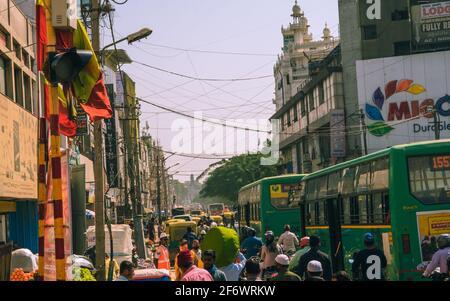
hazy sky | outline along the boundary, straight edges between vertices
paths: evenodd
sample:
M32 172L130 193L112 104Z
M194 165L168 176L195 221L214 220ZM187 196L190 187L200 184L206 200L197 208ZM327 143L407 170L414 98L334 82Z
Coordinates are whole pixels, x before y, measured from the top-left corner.
M126 49L132 59L149 65L179 73L201 78L237 78L273 75L273 66L282 47L281 25L287 26L291 20L293 0L153 0L129 0L126 5L115 5L114 27L117 36L121 37L145 27L151 28L154 32L148 39L130 46L122 43L120 48ZM222 120L250 118L267 120L274 112L275 108L272 102L274 95L274 81L273 77L253 81L229 82L217 82L195 81L168 74L134 63L123 68L136 82L138 96L153 102L191 115L196 111L203 110L204 117L214 117ZM308 19L314 39L320 39L326 21L334 36L338 35L338 15L337 0L304 0L298 2ZM159 139L166 150L172 150L172 138L178 133L170 131L173 121L181 117L146 104L142 104L142 124L148 121L153 136ZM192 172L196 177L215 160L192 159L173 156L168 160L167 167L180 163L169 172L179 172L176 178L185 181ZM262 54L254 56L208 53L202 51L211 51ZM108 28L104 27L102 33L104 43L111 42L111 35ZM167 46L186 50L171 49L159 46ZM194 146L200 141L192 140ZM185 119L193 124L193 120ZM197 52L187 50L202 50Z

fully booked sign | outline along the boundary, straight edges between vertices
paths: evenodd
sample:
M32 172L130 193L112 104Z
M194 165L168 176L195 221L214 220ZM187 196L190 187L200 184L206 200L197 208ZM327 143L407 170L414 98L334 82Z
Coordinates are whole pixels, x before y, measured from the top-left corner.
M445 43L450 43L450 1L445 2L431 3L428 4L416 5L411 7L412 27L412 31L413 35L412 40L416 50L420 50L424 48L431 47L435 48Z
M357 61L358 95L359 106L364 109L367 128L367 140L369 153L394 145L430 140L435 139L435 132L439 130L441 138L450 138L450 51L420 54L361 61ZM434 119L434 112L440 121L436 125Z
M105 140L106 169L107 179L110 188L118 188L118 167L117 144L117 140L115 119L114 100L114 90L113 85L109 84L106 87L108 94L108 96L111 101L112 109L113 113L111 118L105 120L106 129Z

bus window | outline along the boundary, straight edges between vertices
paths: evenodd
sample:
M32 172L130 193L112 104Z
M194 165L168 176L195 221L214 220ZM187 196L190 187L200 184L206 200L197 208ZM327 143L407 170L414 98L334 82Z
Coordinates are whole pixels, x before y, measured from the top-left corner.
M318 192L318 194L317 198L320 199L326 198L327 194L327 177L325 176L323 177L321 177L316 180L317 182L317 186L316 188Z
M305 222L307 226L313 225L312 224L312 203L307 203L305 206Z
M365 164L357 167L356 180L356 189L358 193L363 192L367 192L369 189L369 184L370 166L369 164Z
M339 184L341 181L341 172L337 172L330 174L328 178L328 188L327 195L328 197L332 197L337 195L339 191L338 188L339 188Z
M373 162L372 161L371 172L371 184L372 190L388 190L389 186L389 161L388 157L383 159L377 160Z
M348 168L344 169L342 179L341 191L339 192L343 195L349 195L354 193L355 191L355 167L350 167L352 168Z
M359 211L359 205L358 198L356 197L350 197L350 219L350 224L359 224L359 216L360 218Z
M320 206L320 202L315 202L314 205L314 224L316 225L320 225L320 212L321 214Z
M408 159L409 169L409 173L410 191L412 195L424 204L437 204L450 203L450 156L424 156L422 157L413 157Z
M324 200L320 202L321 204L321 224L324 225L328 225L328 209L327 202L328 201Z
M307 182L306 185L306 194L305 200L308 201L313 201L317 199L317 185L316 187L317 182L316 179L314 179L312 180Z
M382 197L382 203L383 219L383 223L386 224L390 224L390 214L389 199L389 195L386 193L384 193Z
M346 225L350 225L351 223L351 202L350 197L345 197L343 198L342 199L342 204L343 210L342 208L343 214L343 219L342 224Z
M298 184L279 184L277 185L270 185L270 199L272 206L278 209L287 209L298 208L299 204L297 201L299 190Z
M381 193L375 193L372 195L373 205L373 223L376 224L384 224L385 222L383 209L383 194Z
M360 195L356 198L358 198L359 216L359 223L362 224L368 224L369 222L368 215L369 215L368 196L366 195Z

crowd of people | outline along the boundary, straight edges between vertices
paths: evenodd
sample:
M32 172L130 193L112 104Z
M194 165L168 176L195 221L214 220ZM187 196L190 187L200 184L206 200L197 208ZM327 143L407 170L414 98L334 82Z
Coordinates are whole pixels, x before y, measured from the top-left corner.
M333 271L331 257L321 250L321 241L319 236L304 237L300 239L292 232L290 226L286 225L283 233L277 239L272 231L267 231L264 236L264 240L257 236L254 228L245 228L245 236L241 240L240 249L234 262L224 267L216 267L216 252L212 250L202 250L201 246L207 232L217 224L201 220L198 226L199 236L189 227L180 244L180 249L175 259L174 268L176 281L359 281L380 281L387 280L386 272L387 260L382 250L377 247L375 235L368 233L363 236L364 245L362 249L353 255L352 261L351 276L345 271ZM438 266L442 274L448 275L448 259L450 255L450 236L441 234L436 240L437 249L430 259L431 261L423 275L428 278ZM168 247L169 237L163 232L160 237L160 243L155 252L154 263L158 269L171 269ZM122 263L120 267L120 277L116 280L121 281L132 276L133 270L128 263Z

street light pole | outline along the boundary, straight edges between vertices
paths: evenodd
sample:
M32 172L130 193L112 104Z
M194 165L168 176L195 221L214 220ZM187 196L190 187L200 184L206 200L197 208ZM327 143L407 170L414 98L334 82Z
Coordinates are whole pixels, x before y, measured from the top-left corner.
M96 215L95 220L96 246L96 268L98 271L98 281L105 281L105 231L104 227L105 223L104 212L104 181L103 158L103 146L102 123L102 119L94 122L94 150L95 154L94 163L95 189L95 211ZM100 48L100 0L92 0L92 46L97 55Z

